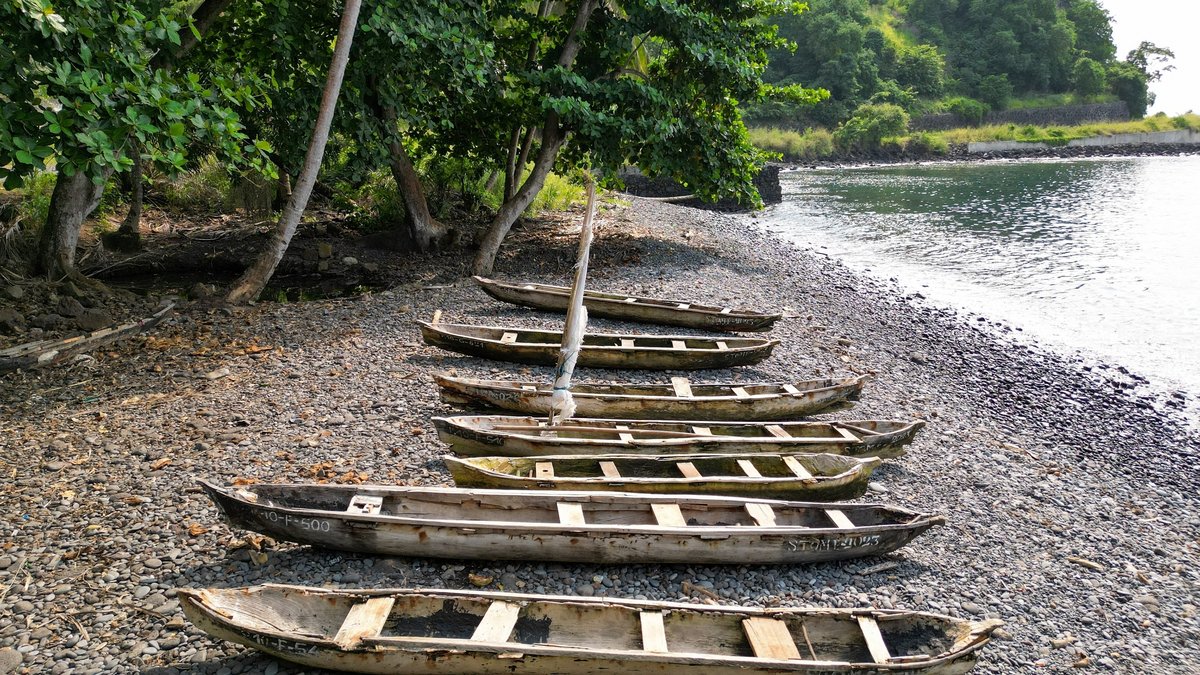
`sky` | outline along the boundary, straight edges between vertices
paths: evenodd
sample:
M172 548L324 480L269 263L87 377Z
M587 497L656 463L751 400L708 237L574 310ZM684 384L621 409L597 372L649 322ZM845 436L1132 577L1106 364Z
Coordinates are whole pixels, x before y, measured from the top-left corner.
M1175 70L1165 74L1160 81L1151 83L1150 90L1158 97L1149 112L1164 112L1170 115L1181 114L1190 110L1200 113L1200 40L1196 32L1200 29L1200 4L1192 0L1100 0L1100 4L1113 16L1113 30L1118 58L1122 58L1144 40L1172 50L1177 55L1173 63Z

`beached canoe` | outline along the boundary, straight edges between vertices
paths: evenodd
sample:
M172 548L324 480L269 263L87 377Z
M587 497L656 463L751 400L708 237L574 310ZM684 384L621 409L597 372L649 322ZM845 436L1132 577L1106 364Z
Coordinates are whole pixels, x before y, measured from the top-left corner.
M583 417L668 420L673 419L736 420L750 421L791 419L815 413L857 398L869 376L860 376L810 380L788 383L728 383L698 384L681 377L673 377L670 384L591 384L572 381L571 391L578 415ZM546 382L477 379L434 375L444 402L463 406L492 407L524 414L549 414L553 386Z
M465 590L415 589L339 590L273 584L246 588L178 589L183 614L198 628L216 638L251 647L279 659L313 668L380 674L488 675L505 673L578 674L693 671L713 675L760 673L914 673L946 675L969 671L1001 621L971 622L936 614L897 610L712 606L613 598L536 595Z
M650 298L603 292L585 289L584 302L590 316L685 327L703 330L728 331L768 331L782 315L699 304L687 301ZM565 312L570 302L571 288L535 283L507 283L476 276L475 280L488 295L502 301L538 309Z
M718 495L813 501L833 501L857 498L864 494L871 473L882 461L875 457L858 458L829 454L748 455L730 454L726 455L683 455L661 456L625 455L455 458L448 456L442 458L458 487L538 490L586 490L668 494Z
M527 560L602 563L783 564L824 561L883 554L898 549L929 528L944 523L944 518L879 504L826 504L755 499L590 492L558 492L313 484L257 484L224 488L201 482L230 524L279 539L328 548L373 554L481 560Z
M897 457L903 454L903 448L924 425L923 421L871 420L844 420L793 422L732 422L621 420L588 418L575 418L557 421L551 428L545 418L497 415L432 417L440 438L458 454L470 456L500 455L509 456L623 454L661 455L667 454L794 453L828 453L856 456Z
M755 364L767 358L778 341L759 338L713 338L694 336L663 336L585 333L577 364L582 367L640 369L709 369ZM505 361L552 366L558 362L563 332L472 325L419 322L425 343L460 353Z

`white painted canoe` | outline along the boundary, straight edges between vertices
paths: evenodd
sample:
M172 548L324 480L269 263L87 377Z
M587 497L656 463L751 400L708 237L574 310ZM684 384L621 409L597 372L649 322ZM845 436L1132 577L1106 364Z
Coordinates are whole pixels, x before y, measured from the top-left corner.
M494 455L523 456L579 454L701 454L819 452L856 456L897 457L903 454L903 448L924 425L924 421L880 420L836 420L817 422L731 422L623 420L579 418L558 421L550 428L544 418L496 415L465 415L432 418L440 438L457 453L468 456Z
M200 481L230 524L280 539L322 547L373 554L484 560L533 560L604 563L787 564L824 561L883 554L898 549L929 528L944 523L944 518L880 504L830 504L722 497L591 492L556 492L342 485L257 484L224 488Z
M683 377L673 377L670 384L595 384L573 381L571 390L579 417L629 419L682 420L694 419L738 421L752 421L793 419L843 405L859 396L869 376L861 375L780 383L694 383ZM550 409L552 384L544 382L477 379L434 375L444 402L459 405L497 408L522 414L547 415Z
M193 625L216 638L236 643L305 667L377 674L493 675L515 673L584 675L640 672L733 675L764 673L824 673L953 675L969 671L1001 621L970 622L942 615L898 610L711 606L634 600L433 589L338 590L273 584L246 588L177 590L181 608Z

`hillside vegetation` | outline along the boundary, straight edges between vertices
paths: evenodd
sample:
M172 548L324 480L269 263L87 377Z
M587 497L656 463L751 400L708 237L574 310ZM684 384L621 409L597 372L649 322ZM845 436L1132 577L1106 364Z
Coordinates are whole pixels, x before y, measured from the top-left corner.
M1000 4L960 0L809 0L807 12L775 18L781 35L796 44L795 50L779 49L770 52L766 81L777 84L797 84L829 90L829 99L813 106L770 104L754 107L748 117L754 124L801 130L817 126L833 130L857 123L858 118L898 117L893 106L909 116L935 112L953 112L967 125L979 125L989 110L1045 105L1123 100L1134 118L1141 118L1153 98L1148 89L1174 54L1145 41L1123 59L1118 59L1112 37L1111 15L1095 0L1009 0ZM896 133L867 133L882 139Z

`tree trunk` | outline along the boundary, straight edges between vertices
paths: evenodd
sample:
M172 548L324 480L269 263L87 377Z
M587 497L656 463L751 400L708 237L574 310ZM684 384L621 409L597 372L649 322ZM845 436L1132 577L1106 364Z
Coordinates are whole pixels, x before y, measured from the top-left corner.
M57 181L51 197L47 219L40 236L37 262L38 270L52 280L67 278L78 281L85 278L74 267L76 249L80 236L83 222L98 206L104 190L104 184L95 184L87 173L78 172L68 177L60 167L57 173Z
M144 189L143 185L142 162L140 154L140 149L135 141L131 146L133 150L133 166L129 177L130 185L130 206L129 211L118 230L118 234L123 243L135 249L140 246L140 222L143 206Z
M449 239L450 228L432 217L418 174L400 140L393 138L388 141L391 171L401 195L404 200L409 217L405 235L414 250L421 252L433 251ZM391 116L394 125L394 111Z
M226 302L240 304L253 300L265 287L286 251L310 197L321 165L357 22L361 0L346 0L335 47L317 118L303 165L291 195L270 240L256 261L232 286L226 296Z
M557 117L554 113L550 113L544 129L542 142L532 172L513 197L504 203L491 223L482 241L472 266L473 274L487 276L492 273L496 258L501 244L516 220L532 202L542 187L566 138L564 133L558 128Z

